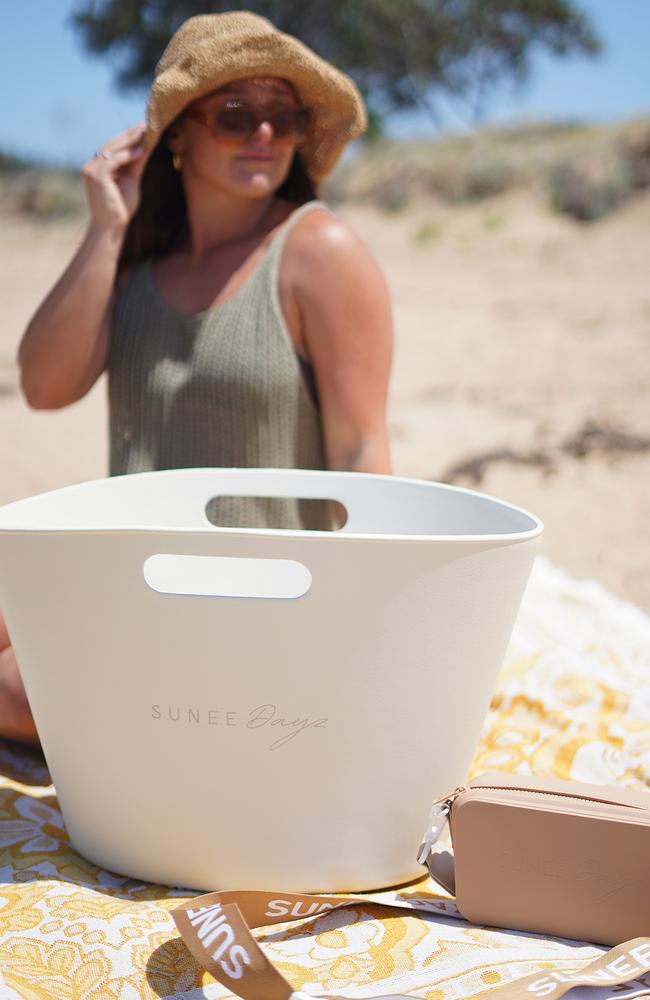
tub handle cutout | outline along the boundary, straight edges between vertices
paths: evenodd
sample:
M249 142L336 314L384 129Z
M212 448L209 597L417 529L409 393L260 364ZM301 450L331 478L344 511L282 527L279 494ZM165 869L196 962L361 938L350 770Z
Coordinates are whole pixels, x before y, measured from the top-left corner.
M295 560L184 555L159 553L148 557L143 566L144 578L148 586L159 593L176 595L268 599L296 599L302 597L311 589L313 575L305 565Z

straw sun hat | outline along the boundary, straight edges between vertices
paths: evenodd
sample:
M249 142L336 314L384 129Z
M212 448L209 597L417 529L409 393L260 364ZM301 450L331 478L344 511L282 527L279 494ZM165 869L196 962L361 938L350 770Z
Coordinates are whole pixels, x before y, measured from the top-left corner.
M366 110L360 93L351 79L294 37L279 31L268 19L246 11L194 16L185 21L172 37L157 65L147 107L147 130L145 144L149 149L156 144L166 128L189 103L234 80L256 76L273 76L285 78L293 84L303 105L311 110L311 119L307 134L299 150L305 170L314 184L320 183L331 171L347 143L364 133L367 126Z

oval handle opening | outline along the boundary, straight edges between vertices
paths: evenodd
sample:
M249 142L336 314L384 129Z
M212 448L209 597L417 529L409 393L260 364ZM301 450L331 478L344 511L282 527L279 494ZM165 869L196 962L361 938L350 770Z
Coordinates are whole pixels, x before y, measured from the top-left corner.
M159 593L177 595L269 599L296 599L305 595L311 587L312 575L307 567L295 560L183 555L159 553L149 557L143 567L144 578L148 586Z
M205 515L210 523L218 527L288 530L337 531L344 527L348 519L348 512L344 505L336 500L325 498L275 496L225 495L213 496L205 506Z

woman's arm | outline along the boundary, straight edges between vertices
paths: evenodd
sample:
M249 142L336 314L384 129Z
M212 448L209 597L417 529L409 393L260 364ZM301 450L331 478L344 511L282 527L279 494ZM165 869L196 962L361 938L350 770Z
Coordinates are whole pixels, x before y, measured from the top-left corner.
M314 369L318 388L324 432L328 469L388 474L392 473L386 417L387 398L393 346L392 313L388 290L381 271L368 250L348 225L329 213L313 212L306 216L294 229L297 266L295 292L306 349Z
M122 240L121 233L96 231L91 227L66 270L31 319L19 347L18 357L23 395L33 408L59 408L78 400L91 388L105 366L108 348L109 308Z
M118 261L127 225L138 204L140 177L148 155L139 148L144 130L139 126L111 139L103 148L110 153L110 158L98 157L88 162L82 170L91 216L86 235L66 270L46 297L30 321L21 341L18 353L22 389L28 403L35 408L58 408L78 400L90 389L105 367L108 353L110 320Z

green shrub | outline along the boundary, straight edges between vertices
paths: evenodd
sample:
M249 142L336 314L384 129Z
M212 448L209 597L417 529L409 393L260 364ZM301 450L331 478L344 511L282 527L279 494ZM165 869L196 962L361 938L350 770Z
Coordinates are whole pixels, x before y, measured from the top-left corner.
M469 160L465 167L463 174L464 186L464 198L468 200L478 200L500 194L515 186L517 172L513 164L505 158L493 157L480 155Z
M49 220L79 214L84 205L83 193L79 179L63 172L59 173L44 172L26 180L19 198L19 208L21 212L40 219Z
M17 172L24 171L29 165L27 161L22 158L9 153L0 151L0 175L13 174Z
M64 218L77 216L85 212L85 198L81 178L73 171L50 169L30 169L4 178L0 186L0 195L3 210L8 213L26 216L38 221L53 221Z
M639 123L628 127L623 133L620 139L620 151L627 165L632 183L638 190L650 186L650 126L646 123Z
M635 187L631 172L626 162L613 148L597 156L560 161L550 168L544 181L552 207L559 212L567 214L580 221L588 222L600 219L621 203L631 194Z
M490 232L494 232L502 228L505 224L506 219L503 213L495 211L493 212L488 212L483 219L483 226L486 231Z
M424 220L413 234L412 238L414 242L420 245L425 245L440 237L442 230L442 224L436 221Z
M581 221L593 221L604 216L639 189L650 186L650 120L611 126L589 126L578 123L531 123L511 128L481 130L475 133L416 141L399 142L383 139L367 147L361 146L358 153L339 176L338 193L348 200L373 203L389 211L399 211L408 204L412 196L425 195L452 204L482 200L516 188L524 188L541 192L553 209Z

